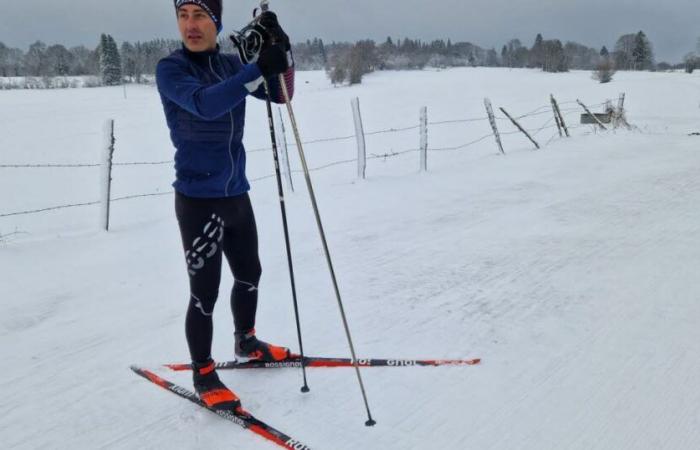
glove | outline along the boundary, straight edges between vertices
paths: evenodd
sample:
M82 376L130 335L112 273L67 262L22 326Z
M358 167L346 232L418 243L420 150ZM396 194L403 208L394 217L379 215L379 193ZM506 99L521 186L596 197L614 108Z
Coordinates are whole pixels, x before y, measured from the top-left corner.
M269 11L264 11L258 18L258 25L266 32L262 34L266 37L263 47L264 49L275 44L281 44L284 51L291 51L291 47L289 38L280 25L276 13Z
M268 79L283 73L289 68L289 62L288 64L287 54L280 44L275 44L265 49L260 53L257 64L264 78Z

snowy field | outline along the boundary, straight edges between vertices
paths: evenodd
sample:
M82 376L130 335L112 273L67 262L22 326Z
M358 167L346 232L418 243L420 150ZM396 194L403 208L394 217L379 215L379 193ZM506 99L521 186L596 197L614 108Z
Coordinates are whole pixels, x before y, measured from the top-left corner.
M362 86L334 89L320 72L299 73L295 105L304 140L353 135L350 99L359 96L366 132L417 126L420 107L427 105L430 123L484 117L484 96L513 115L536 114L522 120L545 148L536 152L522 134L505 134L506 157L499 155L492 137L460 150L430 152L428 173L419 173L417 152L369 160L366 180L357 182L355 164L340 164L312 173L359 358L482 358L482 364L474 367L365 369L363 374L377 427L368 430L354 372L346 369L308 369L311 394L300 394L301 374L296 369L220 373L253 414L317 449L700 449L700 280L700 137L687 134L700 131L700 76L677 73L618 73L611 84L597 85L586 71L551 75L531 70L481 69L380 73L368 76ZM187 361L183 322L189 291L170 194L113 203L111 232L97 232L98 206L70 208L40 214L0 217L0 357L1 361L0 448L55 448L272 449L271 444L133 375L128 365ZM0 164L98 164L104 119L116 119L116 163L172 160L173 151L154 87L107 88L0 92ZM288 205L306 353L310 355L349 356L303 179L297 172ZM296 347L296 336L275 182L269 178L253 183L252 197L260 233L263 274L257 330L262 338ZM0 169L0 214L98 200L99 167ZM561 102L569 125L578 124L576 98L594 106L625 91L628 118L637 130L596 133L591 126L572 128L572 139L560 139L546 106L551 92ZM172 165L115 166L113 197L170 191ZM486 121L430 125L430 148L456 147L479 139L491 131ZM350 139L309 145L305 150L312 168L355 157L355 142ZM367 137L368 155L380 155L418 147L418 129ZM226 301L221 300L215 320L214 358L227 361L233 354L232 325ZM251 151L269 146L263 102L249 100L246 143ZM249 153L250 179L274 173L269 151ZM159 371L171 380L189 386L189 375ZM233 283L227 274L220 290L224 295ZM504 134L514 130L506 121L498 121ZM298 169L295 148L289 154Z

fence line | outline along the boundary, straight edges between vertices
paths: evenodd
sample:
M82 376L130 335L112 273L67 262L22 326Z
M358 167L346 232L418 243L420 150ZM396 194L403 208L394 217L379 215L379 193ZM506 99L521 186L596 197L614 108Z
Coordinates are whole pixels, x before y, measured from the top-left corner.
M101 167L103 164L91 163L78 163L72 164L49 163L45 164L0 164L0 169L37 168L88 168ZM86 202L55 206L31 210L0 214L0 218L40 213L57 210L80 207L98 205L100 201ZM429 148L428 151L443 152L461 150L477 144L492 137L494 133L489 133L476 139L457 146ZM411 153L420 152L421 148L412 148L396 152L392 151L381 154L372 153L366 156L366 160L384 160L405 155ZM488 121L489 117L474 117L472 118L427 122L426 126L436 126L465 123ZM391 128L364 133L365 137L384 134L397 133L420 129L422 124L399 128ZM129 195L110 199L114 202L130 200L140 198L172 195L173 191ZM144 161L112 163L113 166L143 166L173 164L173 160L165 161ZM307 145L330 142L337 142L356 139L356 134L347 136L322 138L302 142ZM544 105L524 114L515 117L519 119L538 116L545 114L551 114L551 105ZM313 172L341 165L358 163L356 158L332 162L309 169ZM556 128L556 124L550 125L555 118L551 117L539 127L525 130L536 135L547 129ZM580 108L572 107L561 110L565 117L574 114ZM272 174L250 179L251 183L273 178L276 175ZM251 153L270 151L271 147L265 147L245 151ZM498 133L502 136L512 135L522 133L518 130ZM560 105L576 104L576 101L560 102ZM591 108L602 106L607 102L601 102L591 106ZM585 125L575 125L568 128L573 129L585 127ZM546 146L556 137L556 133L547 142ZM496 120L510 120L499 116ZM301 170L293 170L292 173L301 173Z
M99 167L101 164L64 164L56 164L50 163L48 164L1 164L0 168L72 168L95 167Z

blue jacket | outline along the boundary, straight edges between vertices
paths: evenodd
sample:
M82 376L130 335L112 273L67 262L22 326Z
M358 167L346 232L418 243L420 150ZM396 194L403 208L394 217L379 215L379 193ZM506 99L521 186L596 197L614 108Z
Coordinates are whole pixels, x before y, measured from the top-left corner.
M243 65L237 56L220 53L218 48L210 52L191 52L184 47L158 62L156 73L156 79L172 141L176 149L175 158L176 181L172 184L175 190L187 196L201 198L220 198L241 195L250 189L245 173L246 157L242 141L244 133L246 97L250 94L261 99L266 99L261 72L256 64ZM279 83L276 77L269 80L272 101L283 104ZM290 68L284 77L291 96L293 92L294 69Z

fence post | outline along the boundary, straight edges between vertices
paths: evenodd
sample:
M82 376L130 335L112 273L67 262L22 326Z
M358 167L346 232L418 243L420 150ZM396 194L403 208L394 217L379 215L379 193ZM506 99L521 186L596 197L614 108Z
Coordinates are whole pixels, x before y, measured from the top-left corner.
M562 115L558 104L556 100L553 96L554 95L550 94L552 104L559 119L559 121L561 125L564 130L567 137L570 137L570 135L567 127L565 123L563 115Z
M500 107L500 109L513 124L535 145L536 149L540 150L540 146L538 142L534 140L530 134L502 107Z
M280 142L278 146L281 151L280 152L282 168L288 187L292 193L294 191L292 176L288 154L288 149L286 137L286 133L283 116L281 108L278 108L279 117L278 126L278 131L276 134Z
M560 138L563 137L562 126L554 104L554 99L553 95L550 95L550 100L552 107L552 109Z
M625 98L625 93L620 93L618 101L617 109L614 114L615 122L614 126L617 128L620 124L624 125L628 129L632 129L632 127L627 121L625 112L624 108Z
M104 129L104 145L102 153L102 160L101 164L102 172L101 220L101 228L107 231L109 230L110 214L111 183L112 179L111 175L115 140L114 135L114 119L108 119L105 124Z
M587 114L595 120L602 130L607 130L607 128L586 106L581 101L577 99L578 104L585 110Z
M355 135L357 143L357 148L358 154L357 158L358 168L358 178L365 179L366 173L366 143L360 109L359 98L357 97L352 99L351 104L352 108L355 128Z
M618 105L618 111L621 115L622 114L624 110L625 94L626 93L621 93L619 94Z
M497 126L491 102L488 98L484 98L484 102L489 119L495 138L499 148L500 152L505 155L500 136Z
M427 127L428 123L427 108L425 106L421 108L420 115L420 171L427 171L427 161L428 139L428 131Z

